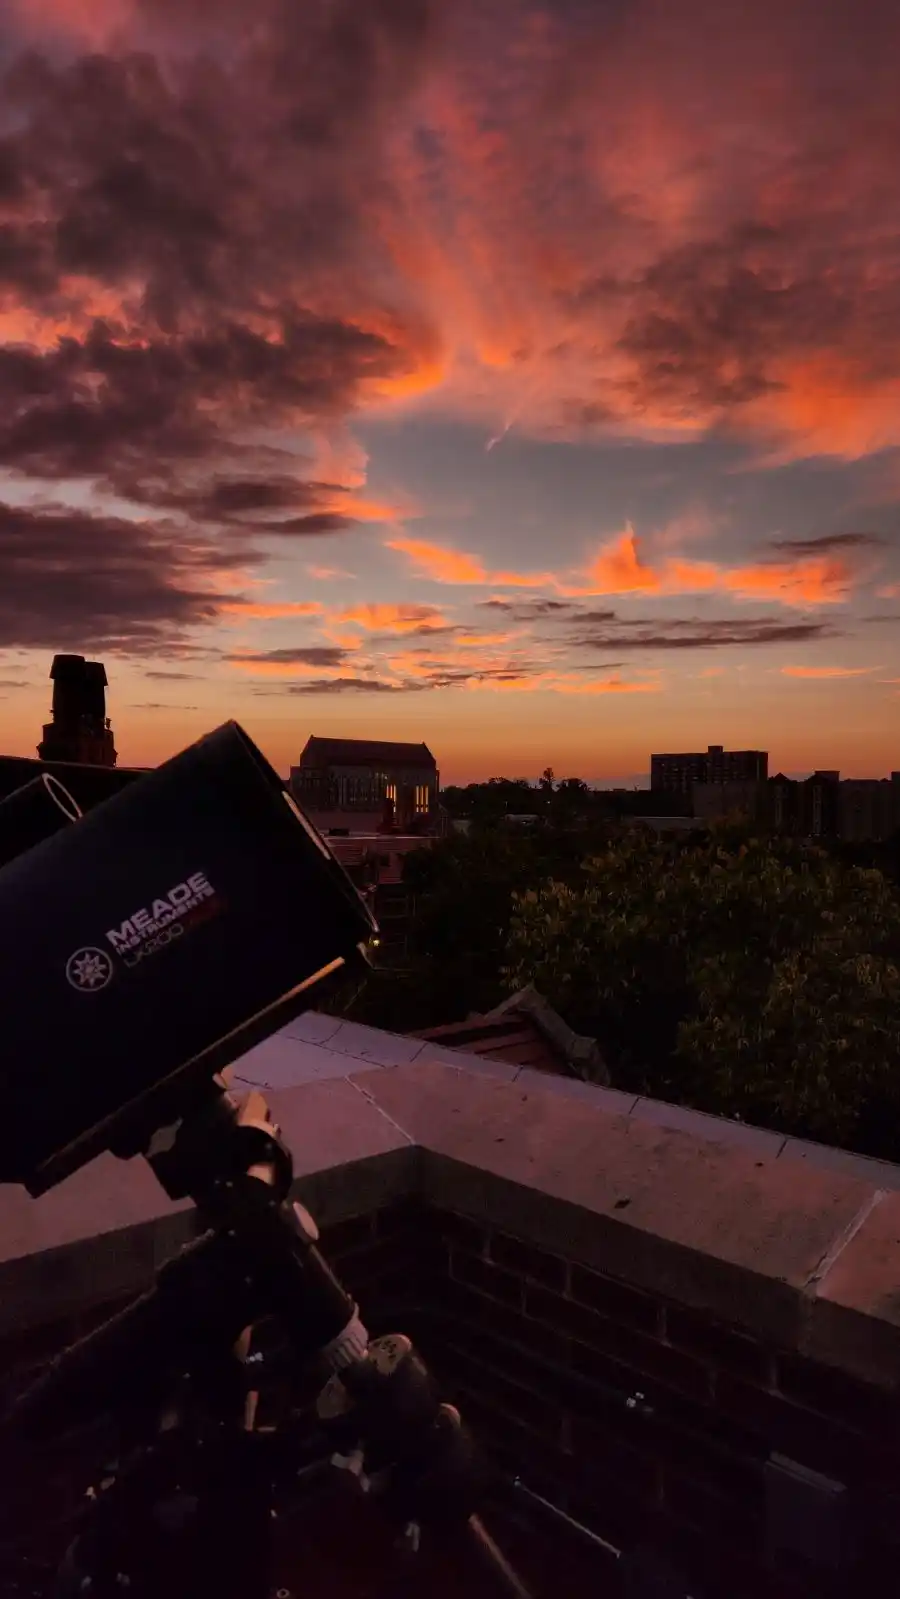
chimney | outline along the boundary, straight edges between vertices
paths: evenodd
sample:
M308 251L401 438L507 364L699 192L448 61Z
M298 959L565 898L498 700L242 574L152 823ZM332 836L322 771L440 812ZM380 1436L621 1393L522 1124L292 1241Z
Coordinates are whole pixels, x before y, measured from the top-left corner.
M80 655L56 655L53 660L50 675L53 684L52 721L43 727L43 737L37 752L42 760L115 767L117 758L112 728L106 713L105 691L109 681L103 663L88 661Z

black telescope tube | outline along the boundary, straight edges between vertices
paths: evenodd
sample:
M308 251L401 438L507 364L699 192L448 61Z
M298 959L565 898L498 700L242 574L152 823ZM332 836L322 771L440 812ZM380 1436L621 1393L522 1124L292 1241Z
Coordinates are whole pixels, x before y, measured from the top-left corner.
M0 803L0 868L80 818L82 814L76 802L61 783L49 773L43 773L16 790Z

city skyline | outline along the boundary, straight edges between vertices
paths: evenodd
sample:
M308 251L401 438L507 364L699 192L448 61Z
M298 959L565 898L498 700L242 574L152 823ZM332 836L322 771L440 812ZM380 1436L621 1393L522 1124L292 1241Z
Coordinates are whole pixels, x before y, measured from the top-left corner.
M120 765L152 765L234 716L285 773L310 734L428 741L446 783L554 771L606 783L646 774L652 750L768 749L773 772L887 776L900 756L900 259L897 243L900 118L892 72L900 39L897 7L826 0L716 7L711 0L555 0L373 0L371 6L256 0L251 29L244 0L13 0L0 26L0 747L32 756L49 703L51 654L69 649L106 661Z

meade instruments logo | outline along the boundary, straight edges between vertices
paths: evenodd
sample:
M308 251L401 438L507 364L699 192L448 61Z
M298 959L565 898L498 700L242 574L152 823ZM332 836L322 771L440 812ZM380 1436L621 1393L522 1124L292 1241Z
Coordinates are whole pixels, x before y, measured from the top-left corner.
M216 892L203 872L196 872L152 901L150 906L137 909L117 928L108 930L105 936L109 945L125 966L132 967L183 935L188 924L197 919L196 912L204 903L218 899Z

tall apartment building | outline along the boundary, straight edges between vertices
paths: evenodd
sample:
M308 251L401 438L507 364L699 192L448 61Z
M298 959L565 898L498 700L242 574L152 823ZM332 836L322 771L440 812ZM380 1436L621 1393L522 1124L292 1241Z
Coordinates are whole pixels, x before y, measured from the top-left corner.
M693 816L706 821L740 813L774 832L804 838L838 839L850 843L885 842L900 830L900 771L885 779L841 779L838 770L818 770L804 780L791 779L780 773L760 783L696 783L692 790Z
M847 779L839 784L838 817L838 836L846 842L884 842L900 830L900 772L892 772L889 779Z
M740 784L764 782L768 774L768 752L755 750L741 751L727 751L721 746L708 746L706 753L671 753L651 755L650 785L651 792L687 795L691 793L695 784Z

